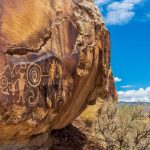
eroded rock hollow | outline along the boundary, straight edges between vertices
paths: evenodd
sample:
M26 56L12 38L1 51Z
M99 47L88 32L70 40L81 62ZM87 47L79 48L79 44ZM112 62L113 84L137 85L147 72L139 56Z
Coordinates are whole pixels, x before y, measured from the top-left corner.
M98 96L105 100L111 97L117 99L116 89L115 91L114 81L110 65L110 35L103 22L102 16L92 0L1 0L0 5L0 88L0 145L7 145L8 149L17 141L24 141L18 144L18 149L25 146L26 142L29 147L35 146L40 147L40 142L32 142L33 137L37 135L43 136L43 140L48 136L45 132L62 128L71 123L87 106L90 102L95 101Z

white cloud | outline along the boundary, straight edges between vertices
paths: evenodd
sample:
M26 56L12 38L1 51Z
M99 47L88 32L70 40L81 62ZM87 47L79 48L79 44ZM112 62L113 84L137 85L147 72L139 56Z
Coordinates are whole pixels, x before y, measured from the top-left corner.
M121 88L125 89L130 88L133 86L131 85L124 85L126 86L121 86Z
M105 19L106 23L110 25L114 25L119 24L119 25L127 23L134 17L135 13L135 6L141 3L143 1L141 0L123 0L119 2L118 1L114 2L113 2L107 6L107 13L105 17Z
M122 80L122 79L118 77L114 77L115 82L121 82Z
M145 88L147 89L141 88L137 90L120 91L118 93L119 97L119 101L130 102L150 102L150 87Z

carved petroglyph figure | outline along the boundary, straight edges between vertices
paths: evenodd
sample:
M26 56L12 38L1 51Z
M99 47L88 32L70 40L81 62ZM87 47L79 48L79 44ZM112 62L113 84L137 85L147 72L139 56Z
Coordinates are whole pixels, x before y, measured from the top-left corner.
M56 66L55 61L52 61L51 65L51 69L49 71L50 79L49 80L49 84L52 84L54 81L56 69Z
M25 75L25 73L23 73L19 72L18 84L20 85L18 85L19 89L19 101L16 102L21 102L25 103L24 97L24 93L26 81L24 77Z
M18 93L18 89L16 89L17 81L16 79L16 81L12 81L9 86L9 90L12 94L14 96L17 91Z
M5 95L9 95L8 88L7 90L8 83L8 79L4 76L2 75L0 78L0 88L1 92Z
M58 81L61 80L62 76L62 67L59 60L58 59L48 53L47 54L40 56L36 56L36 58L32 60L32 59L27 61L23 63L18 61L16 62L9 62L4 69L4 70L0 75L0 92L3 93L3 99L7 98L11 98L12 99L12 103L19 105L26 104L32 107L34 107L39 103L41 94L40 87L48 85L50 89L46 92L50 92L45 95L46 102L48 99L48 105L53 106L51 105L55 106L55 104L49 104L53 102L49 102L50 100L49 96L53 93L54 97L53 103L58 99L58 95L61 95L61 82ZM53 89L53 86L57 87L57 84L54 82L58 82L58 88L55 90L50 90L51 88ZM49 66L45 67L43 65L47 62Z
M41 81L41 68L38 64L34 63L32 64L30 64L27 70L27 80L28 82L31 87L35 87L39 86L39 85Z

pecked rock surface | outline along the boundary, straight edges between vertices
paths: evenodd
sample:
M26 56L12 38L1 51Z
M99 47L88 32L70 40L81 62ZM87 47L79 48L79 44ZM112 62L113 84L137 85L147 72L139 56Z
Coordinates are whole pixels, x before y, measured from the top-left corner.
M110 35L104 24L102 17L98 9L92 0L7 0L1 0L0 4L0 87L0 141L1 149L9 149L13 150L26 148L30 149L33 148L38 149L45 146L50 145L49 135L47 131L51 131L55 129L60 129L71 123L86 107L89 104L99 96L105 100L110 97L117 99L112 72L110 66Z

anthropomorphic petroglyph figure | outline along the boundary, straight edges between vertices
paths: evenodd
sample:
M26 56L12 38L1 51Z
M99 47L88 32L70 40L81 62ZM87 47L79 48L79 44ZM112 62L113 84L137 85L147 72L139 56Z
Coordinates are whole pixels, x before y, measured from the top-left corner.
M19 100L16 102L21 103L19 102L25 103L24 95L25 89L26 79L24 78L25 74L26 73L23 73L19 72L18 84L19 86L18 85L19 91Z
M49 80L49 85L53 84L54 82L56 70L56 65L55 61L51 61L53 62L49 65L51 65L49 72L50 77Z

